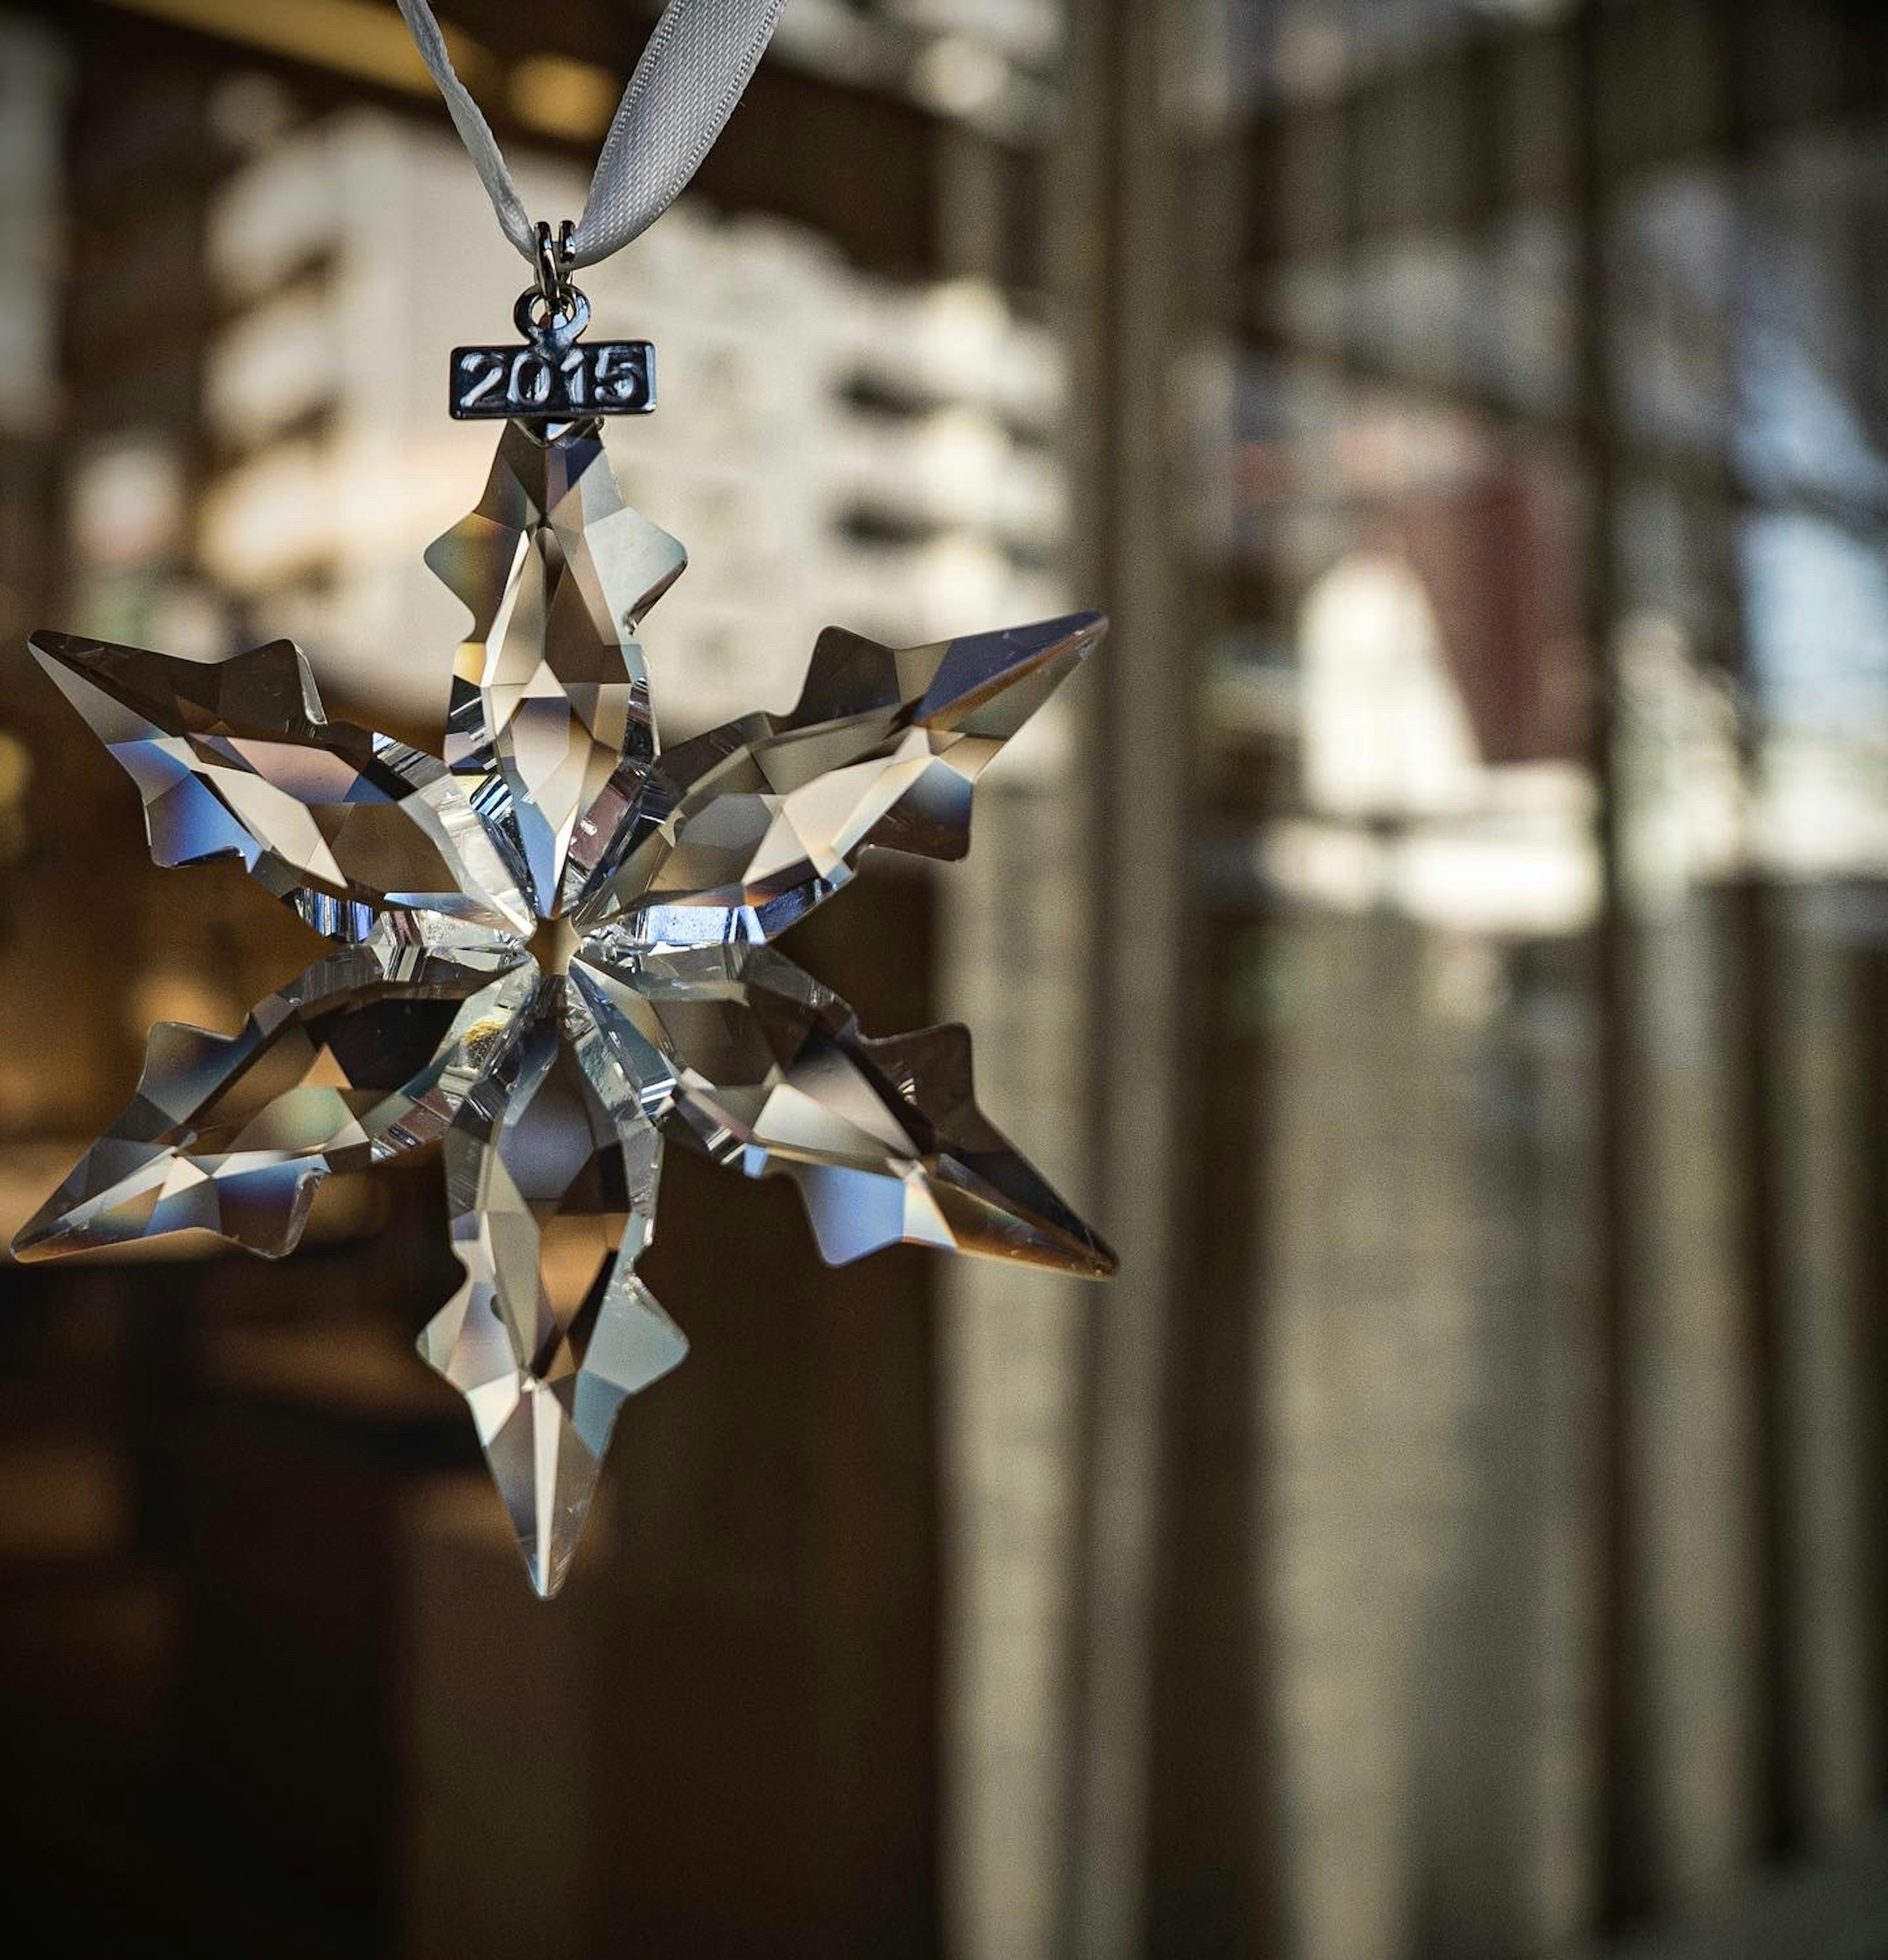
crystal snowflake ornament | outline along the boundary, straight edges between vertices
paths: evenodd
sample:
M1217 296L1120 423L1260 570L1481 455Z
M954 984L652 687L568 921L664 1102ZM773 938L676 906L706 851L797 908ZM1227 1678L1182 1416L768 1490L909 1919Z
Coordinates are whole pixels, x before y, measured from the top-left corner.
M456 666L443 759L324 715L306 656L285 640L207 663L49 632L33 636L35 655L139 786L156 861L175 866L233 854L336 949L254 1011L234 1036L164 1023L153 1028L134 1099L14 1242L27 1258L202 1227L271 1257L295 1246L317 1180L441 1139L460 1288L419 1337L422 1354L465 1395L536 1590L549 1597L564 1579L620 1403L677 1364L687 1343L634 1271L652 1232L663 1143L677 1137L750 1176L782 1172L798 1184L823 1256L836 1264L901 1241L983 1254L1100 1278L1113 1256L976 1109L967 1032L954 1025L870 1040L848 1007L769 943L848 881L868 846L954 860L967 849L970 792L981 768L1106 630L1096 614L899 651L834 628L820 635L798 705L785 718L753 714L660 752L636 625L686 563L681 546L626 506L594 432L544 441L511 425L479 508L430 548L427 562L473 613Z

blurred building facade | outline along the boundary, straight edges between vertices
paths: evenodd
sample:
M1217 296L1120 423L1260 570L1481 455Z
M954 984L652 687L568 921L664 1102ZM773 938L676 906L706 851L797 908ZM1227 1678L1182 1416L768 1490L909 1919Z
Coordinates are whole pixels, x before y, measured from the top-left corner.
M547 1616L517 1586L468 1440L401 1350L450 1283L424 1173L377 1214L339 1211L306 1260L8 1274L8 1673L68 1757L91 1837L37 1814L18 1851L97 1901L99 1951L1146 1954L1399 1960L1555 1952L1858 1954L1886 1945L1884 870L1888 870L1887 39L1877 9L1843 0L799 0L729 135L686 200L633 252L584 277L599 320L660 349L662 405L612 452L637 506L688 544L691 568L644 636L671 738L751 705L782 705L828 619L908 642L1103 603L1116 629L1054 716L980 790L976 851L934 882L884 868L799 945L869 1026L961 1016L991 1110L1124 1255L1105 1292L914 1255L820 1272L779 1197L671 1169L655 1289L689 1325L689 1367L624 1418L613 1509L573 1589ZM226 1025L298 960L288 925L215 874L141 871L135 807L29 670L18 633L40 620L205 653L288 632L314 653L330 704L436 721L459 622L419 551L471 502L492 439L445 420L441 364L453 343L501 336L520 275L388 8L291 1L16 5L0 13L0 625L13 635L0 803L23 784L18 861L0 868L5 1182L39 1179L133 1074L154 1015ZM464 67L498 123L534 210L579 201L584 168L654 8L462 0Z

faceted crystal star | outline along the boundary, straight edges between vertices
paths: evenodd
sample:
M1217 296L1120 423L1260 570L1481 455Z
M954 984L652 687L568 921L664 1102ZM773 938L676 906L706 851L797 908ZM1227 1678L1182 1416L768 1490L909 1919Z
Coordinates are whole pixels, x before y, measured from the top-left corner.
M473 616L457 663L444 759L325 717L306 657L285 641L206 663L49 632L33 636L34 654L139 786L156 861L175 866L233 854L336 948L228 1036L159 1023L132 1102L15 1240L22 1258L84 1249L199 1227L272 1257L293 1249L318 1179L443 1139L453 1243L465 1281L419 1337L423 1357L464 1394L536 1589L547 1597L562 1583L621 1402L677 1364L687 1343L634 1271L652 1235L663 1143L677 1138L750 1176L782 1173L798 1184L823 1256L836 1264L901 1241L979 1253L1094 1277L1113 1271L1113 1255L977 1110L966 1031L952 1025L870 1040L848 1007L769 943L846 882L870 846L954 860L967 849L970 791L984 765L1106 630L1097 615L897 651L834 628L819 637L799 705L785 718L753 714L661 752L635 628L686 562L682 547L626 506L593 432L547 443L508 425L479 508L431 548L428 561Z

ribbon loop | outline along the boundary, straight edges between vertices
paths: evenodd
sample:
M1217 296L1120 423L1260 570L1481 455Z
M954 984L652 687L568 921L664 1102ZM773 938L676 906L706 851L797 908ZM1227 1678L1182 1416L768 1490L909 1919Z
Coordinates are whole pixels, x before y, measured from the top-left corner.
M785 10L788 0L668 0L612 119L565 263L571 269L596 263L631 242L658 218L690 180L737 104ZM538 261L537 231L521 202L492 129L456 72L428 0L398 0L400 8L490 198L504 234L527 260Z

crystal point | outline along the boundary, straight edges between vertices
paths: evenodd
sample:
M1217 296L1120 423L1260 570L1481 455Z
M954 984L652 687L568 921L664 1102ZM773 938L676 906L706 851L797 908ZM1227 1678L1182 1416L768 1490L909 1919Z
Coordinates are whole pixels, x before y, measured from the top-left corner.
M88 1151L19 1236L15 1250L28 1256L93 1249L195 1227L210 1230L250 1249L275 1257L291 1250L300 1236L315 1184L330 1171L360 1168L441 1134L476 1068L477 1043L489 1019L501 1013L508 958L501 941L447 954L406 952L387 938L339 951L259 1006L233 1037L164 1022L151 1029L138 1088L123 1113Z
M579 434L546 444L513 424L503 437L484 498L476 511L428 549L427 563L473 612L471 628L458 654L450 714L447 758L457 773L483 782L487 802L505 805L502 821L524 864L540 915L555 912L575 829L623 760L651 759L656 743L646 671L632 628L686 563L681 545L626 506L598 440Z
M531 1585L541 1599L552 1599L562 1586L600 1477L601 1458L579 1435L553 1391L544 1384L527 1380L505 1418L484 1443L486 1459L524 1560Z
M218 661L188 660L126 646L41 632L29 641L36 655L138 786L155 861L171 867L234 854L269 889L314 902L343 899L369 915L393 909L434 912L501 931L520 925L527 914L506 855L482 826L463 790L438 759L350 724L326 721L305 655L291 642L280 640Z
M651 1230L661 1139L642 1112L635 1088L562 976L545 975L508 1031L505 1047L456 1115L444 1147L455 1249L466 1273L464 1284L420 1337L422 1354L465 1395L535 1587L546 1597L562 1583L622 1401L680 1363L686 1343L631 1270Z

